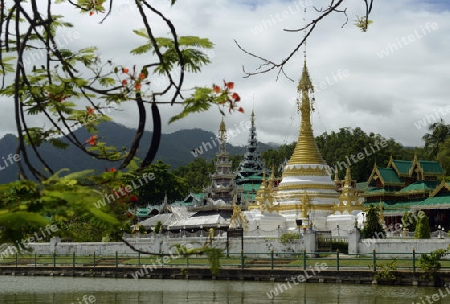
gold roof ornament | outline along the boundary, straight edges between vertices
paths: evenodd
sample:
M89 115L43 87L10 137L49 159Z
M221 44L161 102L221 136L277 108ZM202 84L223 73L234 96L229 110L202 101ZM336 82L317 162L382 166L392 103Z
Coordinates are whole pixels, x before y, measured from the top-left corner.
M238 205L234 204L233 205L233 213L230 220L230 228L243 228L244 230L248 230L248 226L249 222L245 215L243 214L241 209Z
M301 78L298 85L298 91L301 98L301 103L297 99L298 105L298 109L301 114L301 122L298 140L293 153L287 165L302 164L319 164L326 165L326 163L322 157L316 144L313 133L311 122L311 111L313 110L311 100L314 100L314 97L310 98L313 94L314 90L306 64L306 59L305 59Z

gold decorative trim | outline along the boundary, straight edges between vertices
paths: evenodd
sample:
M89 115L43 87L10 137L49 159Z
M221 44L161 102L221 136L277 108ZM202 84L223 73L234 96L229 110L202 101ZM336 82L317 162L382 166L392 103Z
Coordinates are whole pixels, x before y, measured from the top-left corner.
M304 189L314 189L331 190L335 191L335 185L333 184L296 184L284 185L280 184L278 187L278 191L280 192L284 190L297 190L301 191ZM338 194L337 191L336 194Z
M282 175L282 177L289 176L332 176L328 173L331 172L325 168L315 167L317 168L310 168L312 167L306 168L289 168L287 165Z

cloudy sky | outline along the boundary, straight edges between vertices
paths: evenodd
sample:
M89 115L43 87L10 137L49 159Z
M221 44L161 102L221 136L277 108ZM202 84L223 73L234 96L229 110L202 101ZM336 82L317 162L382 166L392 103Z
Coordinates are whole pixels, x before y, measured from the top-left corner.
M421 138L426 131L425 125L441 117L450 124L450 67L450 3L446 0L376 0L374 6L369 31L363 34L351 21L364 14L363 0L347 2L348 24L342 28L345 17L341 14L335 14L318 25L307 43L307 64L315 88L316 110L312 116L315 135L345 127L360 127L366 132L378 133L388 138L393 138L407 146L424 146ZM303 52L298 53L286 66L286 73L294 82L282 76L277 80L276 71L243 79L242 67L250 71L258 67L259 62L240 51L234 43L235 39L245 48L269 59L279 61L293 49L302 37L303 33L287 33L282 29L302 27L304 2L273 0L198 0L180 1L171 8L168 0L157 0L157 6L173 21L180 35L195 35L209 38L216 46L210 54L212 63L200 74L188 75L185 88L221 83L223 79L235 82L235 89L241 96L245 114L235 113L226 117L227 127L232 128L248 121L252 107L255 112L259 140L263 142L289 143L297 139L300 120L295 103L297 82L301 74ZM139 65L139 56L128 55L128 50L144 43L143 39L132 33L133 29L142 28L136 13L127 0L115 0L115 12L102 24L98 24L104 15L80 16L63 4L58 10L77 26L71 30L79 32L79 38L68 43L75 48L97 45L103 61L110 59L125 66ZM181 110L179 106L163 106L163 133L170 133L181 129L200 128L217 133L220 120L219 112L215 107L206 113L193 115L170 125L166 124L169 118ZM14 132L13 107L8 99L1 97L0 136ZM136 112L132 107L112 116L119 122L134 128L136 121ZM248 132L229 138L233 144L245 144ZM307 20L315 16L313 8L307 5ZM324 0L312 0L313 6L320 6L329 2ZM161 28L159 35L165 35L168 30ZM60 34L62 38L67 34L65 29Z

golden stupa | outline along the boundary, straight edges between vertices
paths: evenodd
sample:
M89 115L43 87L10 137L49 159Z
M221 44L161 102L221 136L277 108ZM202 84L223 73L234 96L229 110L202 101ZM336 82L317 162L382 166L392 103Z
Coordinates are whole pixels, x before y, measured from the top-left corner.
M336 183L332 180L330 168L322 157L316 144L311 123L311 114L313 110L314 90L307 68L305 59L301 78L298 85L298 110L301 115L301 122L297 144L290 159L284 168L281 181L277 186L274 182L273 172L268 180L263 179L263 184L256 195L256 203L248 209L259 209L263 211L276 212L286 218L287 224L292 227L299 225L312 228L321 229L326 228L326 217L334 213L334 208L339 202L339 194L336 190Z

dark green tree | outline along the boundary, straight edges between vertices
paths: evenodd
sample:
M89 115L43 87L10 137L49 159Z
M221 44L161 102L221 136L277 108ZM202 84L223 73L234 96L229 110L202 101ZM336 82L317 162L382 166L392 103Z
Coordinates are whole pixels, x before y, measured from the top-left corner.
M237 155L232 155L231 154L230 159L232 162L232 167L231 169L234 173L238 168L240 163L243 159L244 156L241 154L235 154Z
M411 232L416 230L417 222L417 218L418 216L416 212L405 211L405 212L402 218L403 228L405 228L409 230Z
M188 188L190 192L198 193L203 191L203 188L207 187L211 182L210 176L215 170L214 161L207 161L202 158L197 158L185 166L181 166L174 170L173 169L173 174L180 177L184 179L187 184Z
M289 160L293 153L296 143L294 142L290 144L285 144L280 146L276 149L270 149L261 153L261 157L265 164L267 169L271 170L273 168L275 169L274 176L280 176L283 168L282 165Z
M324 133L316 137L316 143L324 159L331 168L333 173L338 170L340 179L345 177L346 166L350 165L352 177L358 181L367 181L370 174L375 163L380 166L387 166L390 156L395 159L412 160L416 152L419 158L424 154L419 150L404 147L393 139L387 139L378 134L372 133L367 134L360 127L356 128L340 128L338 132Z
M446 125L441 117L440 122L433 123L428 126L430 133L426 133L422 138L425 142L425 148L430 158L435 159L437 158L439 151L440 145L445 143L445 142L450 135L450 125Z
M386 233L381 224L380 220L379 209L372 205L366 210L366 220L363 231L362 232L362 236L365 238L384 238L386 237Z
M427 239L431 237L431 231L429 223L429 219L427 215L422 211L419 211L418 216L418 220L415 232L415 238L422 239Z
M170 169L170 165L165 164L160 159L155 163L151 164L139 173L142 174L147 173L149 177L144 185L140 185L139 178L140 174L135 176L131 175L128 179L126 184L131 185L136 185L135 189L131 192L139 198L139 204L144 205L150 204L153 205L160 205L163 201L166 194L169 203L173 202L176 200L180 200L185 198L189 192L189 186L185 179L175 174Z

